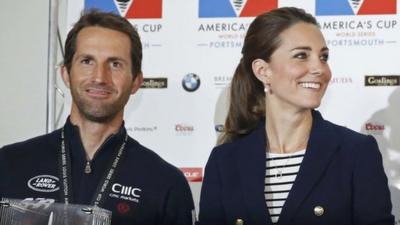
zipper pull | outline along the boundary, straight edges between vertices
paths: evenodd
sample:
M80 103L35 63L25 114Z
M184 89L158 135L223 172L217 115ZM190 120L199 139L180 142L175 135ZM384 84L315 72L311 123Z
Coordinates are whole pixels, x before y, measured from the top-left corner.
M90 174L92 171L90 161L87 161L84 172L87 174Z

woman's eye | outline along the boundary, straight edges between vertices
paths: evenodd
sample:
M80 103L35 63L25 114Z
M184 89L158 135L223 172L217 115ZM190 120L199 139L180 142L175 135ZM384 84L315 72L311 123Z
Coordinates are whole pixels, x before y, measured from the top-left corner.
M325 54L321 55L320 59L325 62L327 62L329 58L329 55L328 54Z
M307 58L307 54L305 53L298 53L294 55L295 58L302 59L306 59Z

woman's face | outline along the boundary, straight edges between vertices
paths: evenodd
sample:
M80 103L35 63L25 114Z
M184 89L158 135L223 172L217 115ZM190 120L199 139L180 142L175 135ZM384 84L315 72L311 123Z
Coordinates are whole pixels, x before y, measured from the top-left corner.
M280 38L281 42L280 45L271 56L270 60L267 64L267 82L270 86L271 92L268 96L269 103L279 104L284 107L294 107L299 110L306 109L312 109L318 107L325 92L331 77L331 72L327 62L329 53L323 36L317 26L307 23L299 22L281 33Z

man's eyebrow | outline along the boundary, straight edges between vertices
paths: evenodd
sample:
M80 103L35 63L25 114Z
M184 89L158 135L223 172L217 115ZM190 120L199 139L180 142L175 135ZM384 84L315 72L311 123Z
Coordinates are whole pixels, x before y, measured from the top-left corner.
M121 57L113 56L114 57L110 57L106 60L111 61L121 61L125 63L127 63L127 59L126 61L125 59Z
M75 58L77 59L78 58L90 58L90 59L94 57L90 54L83 53L81 54L77 54Z

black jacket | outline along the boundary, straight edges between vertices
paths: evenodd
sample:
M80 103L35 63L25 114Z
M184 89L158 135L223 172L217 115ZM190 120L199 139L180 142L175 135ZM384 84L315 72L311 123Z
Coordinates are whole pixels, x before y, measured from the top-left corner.
M282 210L277 225L393 225L394 221L387 178L384 172L381 155L374 137L360 134L343 127L338 126L323 119L318 111L313 111L313 124L306 152L298 174ZM266 143L265 122L260 124L258 128L246 136L227 144L220 145L213 150L207 164L201 193L199 221L201 225L233 225L237 219L242 219L245 225L272 225L264 195L265 175ZM317 215L314 211L317 206L323 207L324 211L322 215Z
M108 194L105 199L104 203L101 207L112 211L112 225L187 225L192 224L194 206L190 189L186 180L182 173L176 168L162 159L157 154L141 145L129 136L125 152L118 167L114 181L110 183ZM23 142L5 146L0 151L0 197L21 199L32 198L39 198L54 199L59 203L61 198L59 157L61 146L61 130L57 130L49 134L37 137ZM79 136L79 129L67 121L65 128L67 143L71 153L71 160L72 188L73 194L71 203L78 204L91 204L94 193L112 158L113 152L118 150L126 134L126 129L122 126L118 133L109 137L96 153L91 163L92 170L91 174L85 174L86 157ZM48 178L53 184L40 183L38 178Z

